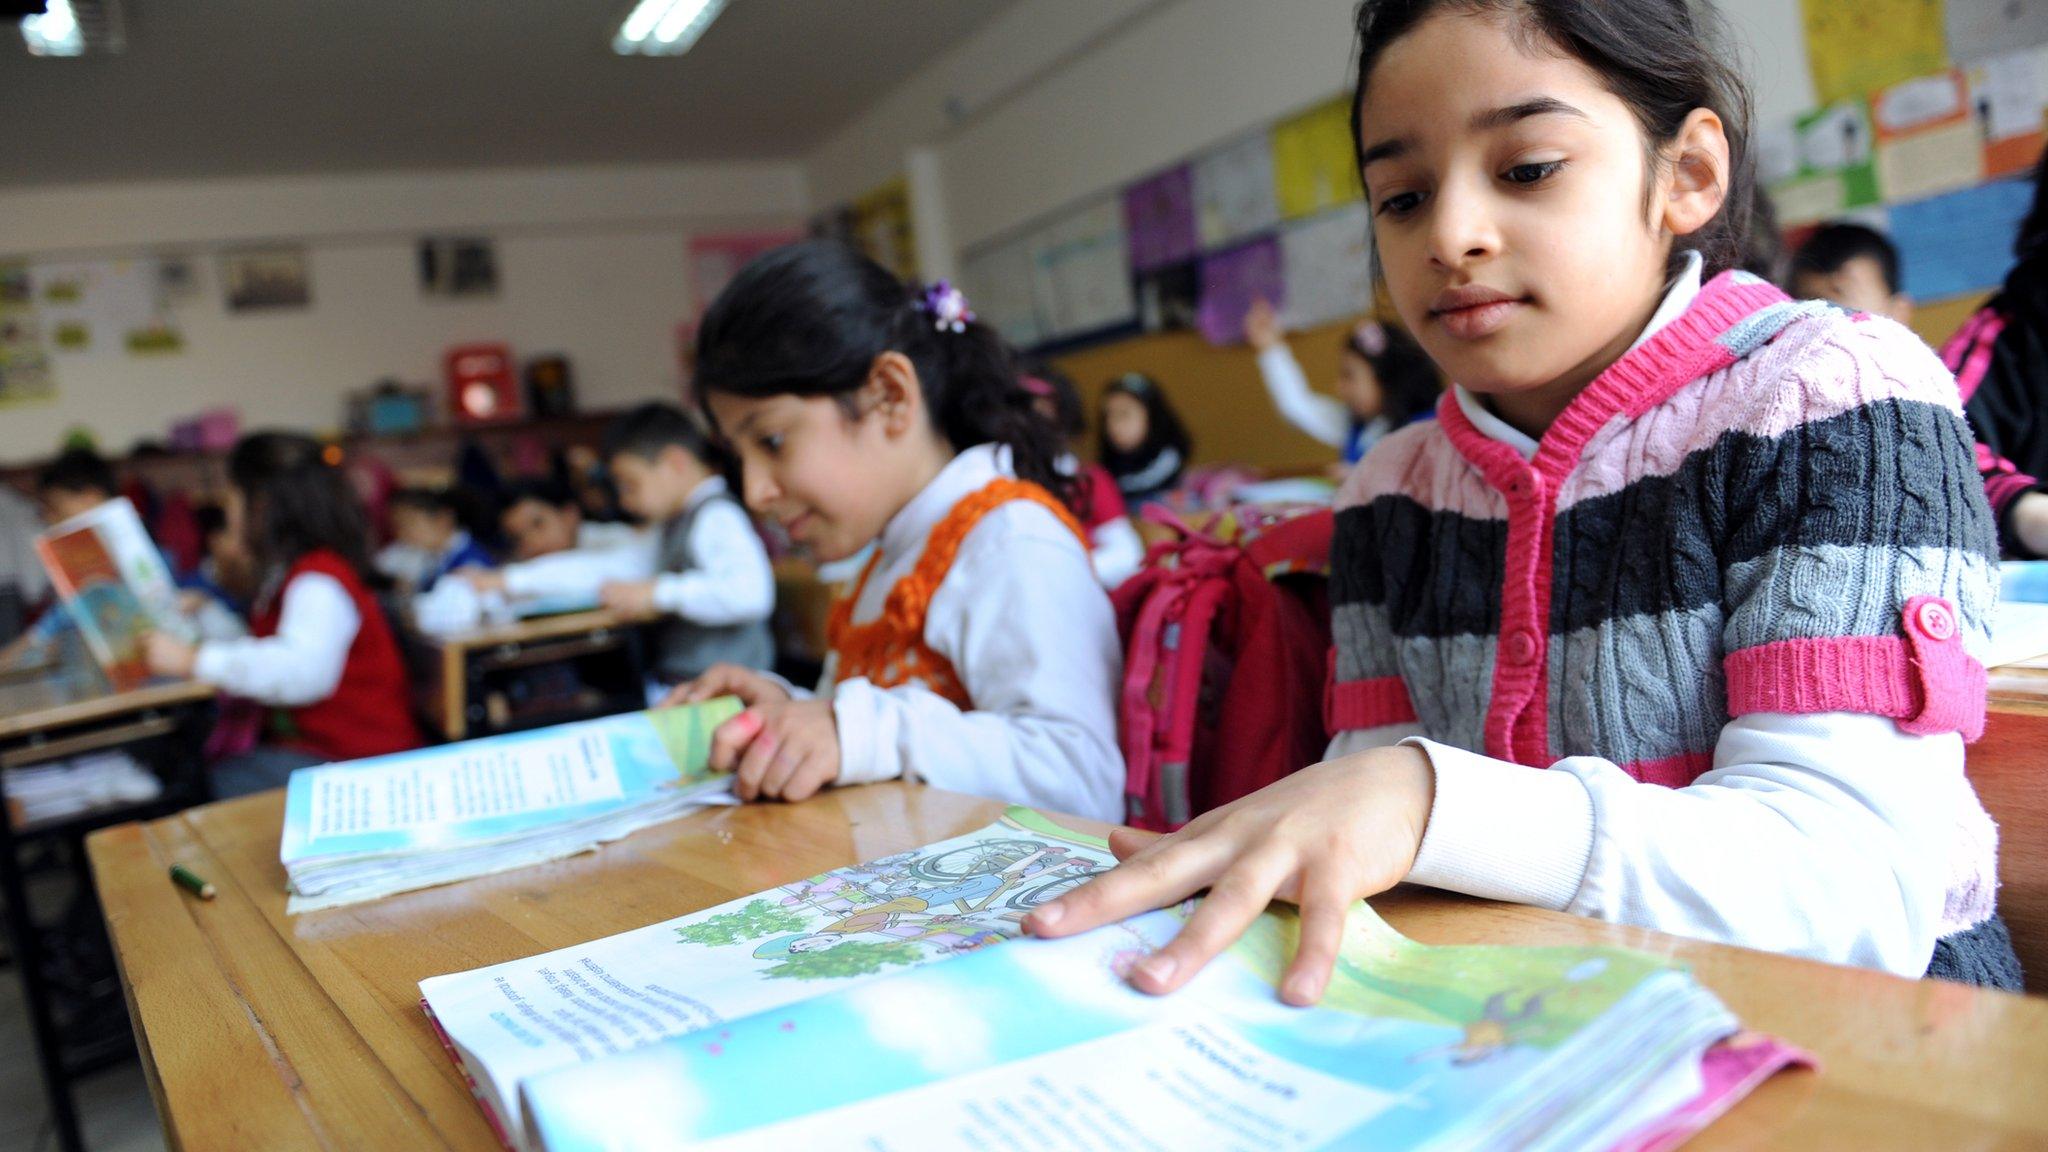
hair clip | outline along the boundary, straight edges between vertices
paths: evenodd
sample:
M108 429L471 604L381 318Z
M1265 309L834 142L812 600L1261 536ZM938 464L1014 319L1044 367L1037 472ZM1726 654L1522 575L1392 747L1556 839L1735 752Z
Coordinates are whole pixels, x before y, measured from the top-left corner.
M1020 385L1025 392L1036 398L1050 399L1055 397L1055 389L1051 384L1036 376L1024 375L1019 378Z
M924 290L919 303L921 309L934 318L936 330L963 333L967 323L976 320L964 294L944 279Z
M1368 320L1359 323L1354 329L1353 338L1358 347L1368 356L1379 356L1387 350L1387 335L1382 325L1375 321Z

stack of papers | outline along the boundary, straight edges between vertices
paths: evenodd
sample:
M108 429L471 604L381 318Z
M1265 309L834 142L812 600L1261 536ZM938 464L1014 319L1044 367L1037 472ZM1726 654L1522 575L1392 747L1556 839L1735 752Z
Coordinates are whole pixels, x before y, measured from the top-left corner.
M16 828L24 828L118 805L145 803L162 795L162 782L125 752L114 750L76 756L52 763L4 770L9 817Z
M1153 998L1130 989L1125 975L1179 931L1191 906L1153 912L1063 941L1016 940L1023 915L1113 864L1104 844L1015 807L1000 822L953 840L801 881L656 925L544 955L423 981L423 1005L508 1149L628 1152L677 1148L1445 1148L1665 1149L1704 1125L1798 1053L1740 1028L1720 1002L1668 959L1612 948L1427 947L1402 938L1361 903L1352 911L1334 978L1317 1008L1285 1007L1274 992L1299 933L1293 912L1277 907L1177 994Z
M708 770L711 733L742 707L735 698L635 713L298 771L289 779L281 854L292 892L287 911L304 912L507 870L575 854L710 803L730 802L730 777Z

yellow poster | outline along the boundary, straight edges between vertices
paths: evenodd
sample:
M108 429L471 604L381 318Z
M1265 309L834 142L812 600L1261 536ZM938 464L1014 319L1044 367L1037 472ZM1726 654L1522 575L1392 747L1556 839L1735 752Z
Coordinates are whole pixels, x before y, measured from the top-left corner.
M856 199L853 205L853 242L867 255L902 279L913 280L917 277L918 265L912 223L908 184L905 178L899 177Z
M1848 97L1863 97L1907 79L1947 70L1949 63L1945 38L1943 0L1801 0L1809 57L1819 101L1824 105Z
M1283 219L1296 219L1362 198L1350 126L1350 97L1342 96L1275 125L1271 145L1278 208Z

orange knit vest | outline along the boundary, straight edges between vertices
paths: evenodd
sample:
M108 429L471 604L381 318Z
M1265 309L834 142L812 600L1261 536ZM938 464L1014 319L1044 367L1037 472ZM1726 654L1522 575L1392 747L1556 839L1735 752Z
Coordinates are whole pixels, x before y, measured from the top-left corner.
M1065 505L1040 485L1002 476L958 501L930 531L915 569L892 587L880 615L870 622L853 624L852 612L882 556L878 548L850 592L834 604L828 621L828 643L836 657L835 682L864 677L881 689L917 681L965 711L974 706L951 661L925 643L924 628L931 598L947 575L963 540L988 512L1015 499L1046 506L1087 547L1087 534Z

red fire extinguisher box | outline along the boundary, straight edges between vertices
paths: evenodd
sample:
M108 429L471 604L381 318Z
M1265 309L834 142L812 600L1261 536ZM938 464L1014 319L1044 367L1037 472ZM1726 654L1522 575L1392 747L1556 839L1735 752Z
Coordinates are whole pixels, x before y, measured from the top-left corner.
M519 419L524 415L523 403L509 346L502 344L471 344L452 347L443 355L450 410L457 424L487 424Z

